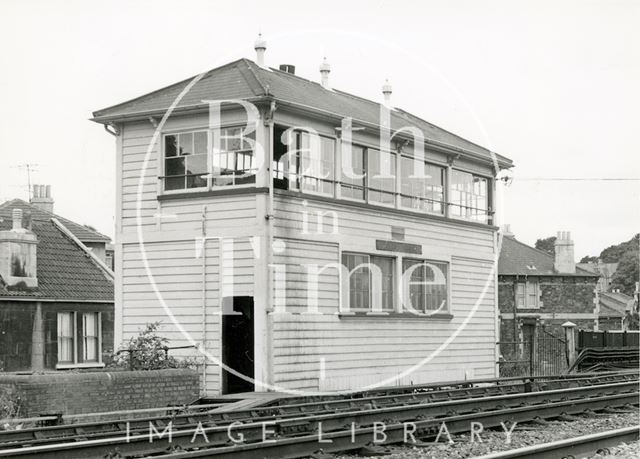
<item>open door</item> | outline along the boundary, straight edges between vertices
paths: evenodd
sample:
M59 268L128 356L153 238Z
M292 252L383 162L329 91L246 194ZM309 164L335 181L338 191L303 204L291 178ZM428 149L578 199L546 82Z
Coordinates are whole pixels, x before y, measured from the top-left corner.
M233 309L234 314L222 314L222 360L225 366L245 376L246 380L224 369L222 373L222 394L229 394L254 391L255 387L253 382L254 374L254 308L253 297L244 296L223 299L227 310Z

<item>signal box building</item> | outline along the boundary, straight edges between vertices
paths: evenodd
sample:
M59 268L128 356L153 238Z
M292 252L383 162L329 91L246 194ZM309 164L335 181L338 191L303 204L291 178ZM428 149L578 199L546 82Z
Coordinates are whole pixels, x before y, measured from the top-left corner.
M328 63L321 66L321 83L297 77L291 65L275 69L264 66L264 42L257 42L258 62L241 59L138 98L93 113L94 119L115 137L117 159L116 314L116 342L137 333L148 322L162 321L161 331L176 345L193 344L209 356L201 371L207 395L255 390L331 391L356 389L373 384L389 385L496 376L498 318L495 263L498 254L494 204L496 174L512 162L403 110L389 107L390 86L384 86L387 106L330 88ZM420 132L424 136L425 156L416 153ZM218 115L212 101L235 100L222 104ZM394 137L385 143L385 131Z

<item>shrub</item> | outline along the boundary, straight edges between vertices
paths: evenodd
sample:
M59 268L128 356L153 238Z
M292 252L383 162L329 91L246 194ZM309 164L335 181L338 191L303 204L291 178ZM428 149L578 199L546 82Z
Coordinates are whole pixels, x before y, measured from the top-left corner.
M19 413L20 409L21 400L19 396L13 387L8 387L0 386L0 419L4 419L17 417Z
M178 359L169 355L169 340L159 335L158 330L161 323L155 322L146 325L145 329L140 332L136 337L131 338L121 346L119 351L114 354L111 366L125 369L136 370L149 370L194 367L198 364L195 358Z

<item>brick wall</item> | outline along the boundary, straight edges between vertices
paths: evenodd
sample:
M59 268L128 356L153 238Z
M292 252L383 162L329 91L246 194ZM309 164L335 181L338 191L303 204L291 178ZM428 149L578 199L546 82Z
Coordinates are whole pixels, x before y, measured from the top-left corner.
M140 371L88 372L49 373L34 375L0 374L0 390L14 388L21 401L20 417L37 416L41 414L72 414L158 407L191 403L199 397L199 377L196 371L188 369L169 369L167 370Z

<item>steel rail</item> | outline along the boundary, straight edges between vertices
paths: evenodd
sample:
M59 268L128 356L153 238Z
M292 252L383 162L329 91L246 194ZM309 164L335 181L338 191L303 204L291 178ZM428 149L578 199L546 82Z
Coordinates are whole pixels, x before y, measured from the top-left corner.
M270 407L261 407L224 413L205 412L173 413L173 415L134 418L115 421L103 421L3 431L0 432L0 450L19 443L34 445L79 439L93 439L116 435L125 431L130 432L148 431L150 422L160 429L170 421L176 426L195 424L199 422L220 425L227 425L233 422L252 422L271 420L275 418L282 419L325 413L394 406L418 405L427 402L432 403L452 400L465 399L522 393L532 389L523 383L517 385L485 386L426 392L354 399L322 401ZM638 381L637 375L625 374L596 379L592 378L582 379L561 380L549 382L545 389L550 390L549 383L555 388L564 388L566 384L575 384L579 382L586 382L592 385L604 384L613 381Z
M315 449L322 448L324 443L318 443L313 432L324 431L327 435L351 435L356 427L381 422L393 426L410 421L423 426L439 426L443 422L460 427L460 423L473 419L487 422L487 426L497 425L501 422L531 420L538 413L547 417L632 404L638 403L638 386L635 382L538 392L444 402L404 407L391 407L339 413L331 413L284 420L274 419L269 422L255 422L226 426L211 426L207 424L180 426L166 425L167 431L149 429L147 434L136 434L116 437L18 448L3 450L0 454L13 457L72 458L105 457L117 454L121 456L162 453L172 448L219 447L215 449L207 449L207 455L227 451L224 446L231 443L231 438L243 438L245 444L233 446L235 457L247 457L244 452L257 448L256 457L263 457L262 447L273 444L262 441L266 429L281 437L284 442L311 436L315 438ZM425 428L419 431L421 437L434 432ZM345 426L355 426L345 434ZM284 457L278 453L264 457ZM305 455L314 452L304 448ZM354 446L335 450L358 448ZM152 438L152 433L159 438Z
M640 438L640 425L628 427L592 434L531 446L504 451L481 456L475 459L510 459L514 458L523 459L546 459L584 457L590 456L596 454L600 451L605 451L624 442L626 443L636 441Z

